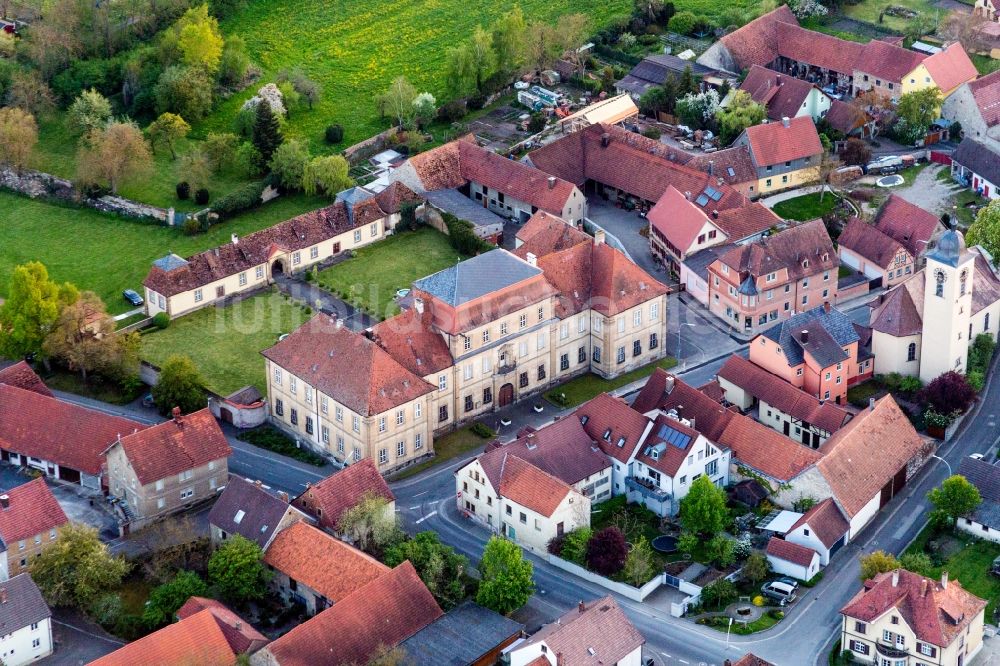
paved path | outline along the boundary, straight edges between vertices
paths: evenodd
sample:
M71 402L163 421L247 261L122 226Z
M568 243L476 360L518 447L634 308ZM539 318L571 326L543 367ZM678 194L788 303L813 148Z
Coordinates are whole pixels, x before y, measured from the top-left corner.
M361 332L379 322L361 310L336 297L312 283L300 279L296 277L282 276L276 276L275 281L280 291L316 310L335 316L353 331Z
M145 312L144 307L141 306L131 310L114 316L113 319L115 321L120 321L127 318L135 315L140 314Z

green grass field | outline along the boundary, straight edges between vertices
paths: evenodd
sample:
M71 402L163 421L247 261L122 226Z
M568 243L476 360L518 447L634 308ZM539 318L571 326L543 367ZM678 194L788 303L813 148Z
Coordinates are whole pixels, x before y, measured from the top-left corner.
M106 215L93 210L62 207L4 192L0 192L0 286L0 297L6 295L10 275L15 265L34 260L45 263L53 280L73 282L81 289L94 291L104 299L111 313L123 312L132 308L120 295L125 287L139 290L152 261L170 251L185 256L228 242L232 232L242 236L323 205L325 200L300 196L282 197L252 212L212 228L205 234L186 236L180 230Z
M259 352L275 343L279 335L293 331L310 317L304 308L276 293L265 293L223 308L209 307L172 321L167 329L145 333L142 340L142 359L158 366L175 353L189 356L205 378L208 388L222 395L226 395L247 385L255 385L262 393L266 392L264 361Z
M330 291L341 295L351 302L358 303L368 312L380 318L388 318L398 313L399 309L393 299L396 291L403 288L409 288L413 281L444 269L458 262L462 257L451 245L447 237L433 229L424 227L415 232L402 232L369 246L357 250L356 256L321 272L318 281L320 285Z
M677 361L672 357L668 357L623 374L613 379L605 379L595 374L588 373L557 386L544 393L544 397L554 404L564 407L576 406L591 399L601 393L611 391L648 376L658 368L669 370L677 365Z
M785 219L804 221L820 218L836 206L837 198L827 191L821 203L819 193L806 194L779 202L773 206L774 213Z
M893 0L889 2L882 0L865 0L858 4L844 4L842 10L846 16L902 33L914 19L892 16L885 14L881 23L879 21L879 16L887 6L892 5L918 12L920 18L928 16L941 20L946 17L947 11L937 9L933 0Z

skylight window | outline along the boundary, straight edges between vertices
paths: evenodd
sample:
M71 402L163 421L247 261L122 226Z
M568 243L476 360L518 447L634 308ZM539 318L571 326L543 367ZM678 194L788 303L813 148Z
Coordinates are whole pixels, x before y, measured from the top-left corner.
M731 167L727 167L727 172L730 177L735 177L735 172L733 168Z
M246 514L243 510L238 510L236 514L235 513L234 522L236 524L240 524L242 520Z
M705 194L701 194L697 197L696 202L698 205L703 207L707 205L709 201L709 199Z
M709 185L704 193L714 201L718 201L721 199L722 195L721 191L717 190Z

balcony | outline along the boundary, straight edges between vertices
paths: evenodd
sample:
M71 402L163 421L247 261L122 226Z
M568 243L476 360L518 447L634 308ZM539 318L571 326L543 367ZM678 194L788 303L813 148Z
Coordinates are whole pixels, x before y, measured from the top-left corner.
M625 484L628 489L636 491L644 496L659 502L669 501L672 495L658 487L651 480L641 477L626 477Z
M894 645L885 644L881 639L875 644L876 650L879 654L892 659L902 659L906 658L910 655L907 650L898 648Z
M497 366L496 371L496 375L506 375L515 372L517 368L516 362L507 362L502 365Z

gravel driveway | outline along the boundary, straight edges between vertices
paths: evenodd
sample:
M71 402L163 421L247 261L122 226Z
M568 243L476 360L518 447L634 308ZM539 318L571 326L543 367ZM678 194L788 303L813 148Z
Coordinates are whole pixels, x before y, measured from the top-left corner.
M952 199L955 193L964 188L954 181L942 181L937 178L939 172L947 167L940 165L931 165L921 171L917 176L911 186L902 188L891 188L890 191L898 195L907 201L926 210L939 214L950 211L952 206Z

